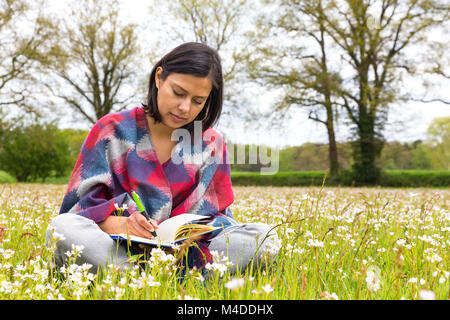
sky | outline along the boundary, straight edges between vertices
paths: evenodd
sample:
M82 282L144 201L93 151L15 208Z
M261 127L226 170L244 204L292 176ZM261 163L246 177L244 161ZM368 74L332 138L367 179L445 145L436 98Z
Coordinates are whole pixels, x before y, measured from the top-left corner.
M327 142L327 137L325 126L308 119L308 114L303 110L296 108L291 111L290 120L285 123L282 128L269 127L258 124L247 124L248 129L237 120L233 127L227 122L224 126L220 121L217 128L225 137L235 143L250 144L263 144L273 147L280 147L300 145L306 142ZM450 116L450 105L439 103L426 103L410 102L406 104L392 105L384 134L387 141L395 141L410 142L420 139L425 139L426 130L435 117ZM121 0L123 19L136 23L148 20L149 12L148 1L142 0ZM269 110L273 101L273 94L268 93L255 95L251 102L252 108L263 111ZM336 133L338 140L345 141L349 136L349 126L340 125ZM49 0L52 9L56 12L67 7L67 0ZM446 88L450 86L450 79L442 82L448 81L448 85L443 85L438 94L445 93L443 96L449 97ZM73 127L73 124L65 123L69 127Z

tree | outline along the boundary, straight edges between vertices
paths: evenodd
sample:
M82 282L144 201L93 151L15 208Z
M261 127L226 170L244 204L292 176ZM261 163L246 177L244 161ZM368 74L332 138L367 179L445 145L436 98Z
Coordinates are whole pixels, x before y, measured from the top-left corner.
M440 37L433 44L433 50L422 52L422 53L427 59L428 63L423 66L420 70L416 71L417 74L419 71L424 79L423 83L424 93L416 92L411 92L409 99L413 101L416 101L424 103L440 103L450 105L450 99L446 89L450 82L450 58L448 54L448 40L446 36ZM438 91L432 92L429 88L432 87L436 87ZM442 32L446 35L448 32L448 28ZM442 95L447 94L447 97Z
M56 96L60 98L77 113L92 124L108 113L125 109L136 94L138 68L136 63L140 53L134 24L125 24L120 22L118 0L82 0L74 1L70 15L71 19L59 19L60 35L59 41L54 45L49 63L45 66L50 75L56 75L56 79L47 83L48 89Z
M429 144L430 151L430 160L434 169L443 170L450 170L450 117L444 117L440 118L435 118L429 127L427 131L427 144Z
M18 182L35 181L40 178L44 180L53 174L59 176L65 173L71 162L69 150L67 143L58 133L57 126L53 123L41 124L37 121L30 125L25 125L21 123L9 129L5 134L5 138L2 142L2 148L0 151L0 168L15 176Z
M309 13L321 10L322 1L303 2L297 1L277 1L273 15L262 14L258 22L258 27L254 37L267 40L258 44L256 52L249 55L249 68L250 78L264 86L272 88L285 88L284 92L276 106L274 111L284 119L291 107L296 106L309 109L309 119L321 123L326 127L328 138L328 157L330 172L330 176L336 176L339 170L338 151L335 131L336 113L336 93L341 81L338 68L334 67L329 55L330 46L333 40L326 34L324 18ZM266 1L267 5L273 1ZM288 45L282 45L284 41Z
M420 43L422 47L426 47L425 34L445 22L449 14L449 5L439 1L415 0L394 1L355 1L347 0L343 11L341 4L332 1L329 11L317 13L327 21L329 33L339 47L343 50L346 60L353 70L353 86L342 87L343 106L355 127L356 139L354 156L355 160L354 168L359 182L364 183L375 183L378 179L379 171L374 162L382 150L383 141L382 130L387 118L388 106L399 97L396 92L398 85L402 83L399 70L403 69L407 71L413 67L413 63L408 58L407 49L416 43Z
M413 150L408 143L403 143L395 141L393 142L386 142L381 153L379 158L377 160L377 164L380 168L390 170L398 169L403 170L412 169Z
M329 167L328 148L328 144L310 143L305 143L300 146L293 146L284 148L280 150L279 157L280 164L279 167L280 171L306 171L325 170ZM338 151L340 155L339 160L339 167L344 170L348 170L351 165L350 163L351 157L350 146L346 143L337 143Z
M64 140L68 146L69 150L69 156L71 159L71 163L69 169L72 170L75 165L80 153L82 145L86 139L88 135L89 131L87 130L73 129L63 129L58 131L58 135Z
M413 143L414 146L412 160L411 158L412 169L426 170L431 169L431 163L427 148L426 148L422 142L423 141L415 141L417 142Z
M225 102L224 115L229 115L231 111L238 112L242 115L247 115L243 107L245 97L242 93L244 84L241 80L246 68L247 57L252 47L250 41L244 35L246 29L244 21L248 16L249 0L182 0L180 1L156 1L151 11L165 12L164 19L169 15L173 17L174 24L164 24L164 37L170 37L176 43L192 41L204 43L217 50L222 58L223 71L225 86L224 98ZM167 6L166 10L162 11L163 6Z
M55 35L55 29L51 21L43 16L40 8L44 7L44 2L42 1L31 3L25 0L0 0L0 44L1 48L0 53L0 107L5 108L9 106L18 107L23 111L28 112L32 111L36 113L38 112L30 101L33 91L39 80L36 76L36 72L39 64L46 61L50 49L49 44Z
M418 170L416 169L424 170L431 169L431 165L429 151L426 145L420 140L418 140L411 143L403 143L395 141L385 143L379 159L377 161L380 168L386 170L393 170L397 169L402 170Z
M338 103L345 111L354 129L354 164L355 180L362 184L375 184L379 177L379 169L375 163L382 149L384 138L382 132L387 119L388 108L390 104L400 98L397 91L402 82L400 70L411 70L413 66L406 49L418 43L423 47L427 46L426 33L442 25L448 19L450 6L445 1L433 0L386 0L382 1L360 0L305 0L295 2L308 19L321 21L326 35L330 37L338 50L333 47L326 52L334 53L334 62L339 63L341 80L337 95L341 98Z

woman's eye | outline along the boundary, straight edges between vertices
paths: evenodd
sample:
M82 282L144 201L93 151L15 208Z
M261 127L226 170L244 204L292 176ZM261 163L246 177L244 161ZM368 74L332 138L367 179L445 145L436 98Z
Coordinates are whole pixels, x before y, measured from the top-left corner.
M176 96L181 97L185 95L182 93L176 92L178 91L173 90L173 92ZM200 101L193 100L195 104L200 105L204 102L198 102Z

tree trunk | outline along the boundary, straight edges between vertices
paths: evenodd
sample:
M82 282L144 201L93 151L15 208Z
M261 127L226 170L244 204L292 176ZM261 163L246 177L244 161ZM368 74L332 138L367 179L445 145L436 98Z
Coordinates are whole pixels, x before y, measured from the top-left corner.
M376 138L374 127L374 120L366 113L360 111L360 120L358 140L355 142L354 149L354 158L355 162L353 166L355 176L354 178L358 185L372 185L379 182L380 171L376 164L376 159L380 152L382 144L380 140Z
M331 107L327 108L327 119L326 124L328 136L329 148L328 147L329 155L329 162L330 176L335 178L338 174L339 168L338 158L337 145L335 135L334 127L332 110Z

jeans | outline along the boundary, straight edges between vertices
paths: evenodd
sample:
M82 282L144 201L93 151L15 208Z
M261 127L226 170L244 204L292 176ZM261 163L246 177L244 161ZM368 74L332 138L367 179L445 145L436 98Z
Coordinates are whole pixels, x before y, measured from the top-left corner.
M63 235L63 239L56 242L54 256L57 268L66 265L69 259L65 252L72 250L72 245L83 246L82 254L77 258L76 263L80 265L87 262L92 265L90 272L95 273L103 266L110 264L118 266L123 270L133 267L134 263L129 261L130 256L125 243L111 239L109 235L101 230L93 220L71 213L65 213L55 217L47 230L46 239L47 247L51 243L54 231ZM260 223L246 223L233 225L223 230L216 236L209 240L209 250L225 254L233 264L229 270L233 275L239 270L243 271L250 267L256 268L265 267L267 261L273 262L276 257L276 253L269 256L269 261L263 253L272 246L277 246L278 238L276 233L271 226Z

